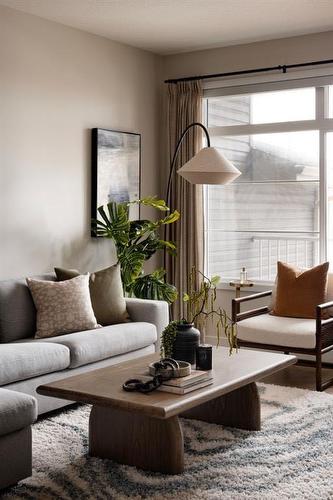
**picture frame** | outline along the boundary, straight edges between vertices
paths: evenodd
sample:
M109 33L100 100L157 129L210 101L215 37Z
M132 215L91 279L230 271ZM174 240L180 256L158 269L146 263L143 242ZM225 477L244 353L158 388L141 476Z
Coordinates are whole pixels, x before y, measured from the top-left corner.
M140 199L141 189L141 134L130 132L126 132L100 128L92 128L92 168L91 191L91 219L100 219L97 208L102 205L105 205L111 201L123 202L130 201L134 201ZM139 205L132 205L130 208L130 219L135 220L140 218L140 209ZM96 235L91 228L91 236L95 237Z

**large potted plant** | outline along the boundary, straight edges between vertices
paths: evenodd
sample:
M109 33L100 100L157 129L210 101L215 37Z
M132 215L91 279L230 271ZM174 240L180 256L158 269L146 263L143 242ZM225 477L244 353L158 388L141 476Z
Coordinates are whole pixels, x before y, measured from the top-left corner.
M112 239L115 245L117 258L121 268L121 273L124 290L127 295L143 298L164 300L171 304L177 297L177 289L165 281L165 269L158 269L149 274L143 274L144 263L148 260L158 251L165 249L173 256L176 252L176 247L174 243L159 238L159 231L162 226L176 222L181 215L176 210L157 220L129 220L129 209L131 204L138 204L154 208L161 212L170 212L164 200L157 199L157 197L146 197L137 201L120 203L112 202L98 208L101 219L92 221L93 230L97 236Z
M203 332L209 319L215 327L217 336L217 347L220 343L221 337L224 334L228 342L230 355L236 347L237 349L237 335L236 326L229 317L224 309L216 304L216 287L220 280L219 275L209 278L193 267L190 274L189 283L189 291L185 293L182 298L186 306L186 317L181 319L171 321L162 333L161 344L161 357L169 357L188 362L192 364L195 362L195 352L200 340L200 330ZM197 287L198 277L199 279L199 284Z

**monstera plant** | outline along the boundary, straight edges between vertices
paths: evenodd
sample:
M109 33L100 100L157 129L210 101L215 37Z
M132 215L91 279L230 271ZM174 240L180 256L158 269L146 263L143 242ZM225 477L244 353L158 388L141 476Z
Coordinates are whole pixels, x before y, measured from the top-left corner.
M129 220L129 209L132 204L137 204L154 208L161 212L170 212L164 200L157 199L157 197L146 197L137 201L120 203L112 202L97 209L101 219L92 221L93 230L97 236L109 238L114 241L118 261L121 267L121 273L124 290L128 295L143 298L166 300L170 304L177 298L177 291L175 287L165 281L165 270L159 269L150 274L144 274L143 269L145 261L149 260L156 252L164 249L173 256L176 252L176 247L174 243L160 239L159 232L161 227L176 222L181 215L176 210L154 221L148 220Z

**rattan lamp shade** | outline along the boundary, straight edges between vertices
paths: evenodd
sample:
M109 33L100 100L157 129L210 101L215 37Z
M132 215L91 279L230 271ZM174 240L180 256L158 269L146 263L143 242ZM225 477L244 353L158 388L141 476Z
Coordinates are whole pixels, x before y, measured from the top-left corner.
M177 172L180 175L192 184L228 184L238 177L242 173L214 147L205 147L198 152L195 156L181 167Z

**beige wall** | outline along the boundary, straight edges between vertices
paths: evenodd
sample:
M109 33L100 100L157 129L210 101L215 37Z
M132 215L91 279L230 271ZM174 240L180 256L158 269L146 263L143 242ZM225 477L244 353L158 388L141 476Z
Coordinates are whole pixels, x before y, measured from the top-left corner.
M110 241L93 241L89 235L90 205L90 130L93 126L142 133L142 186L144 194L154 194L158 192L157 155L158 98L157 75L158 58L150 53L132 48L77 30L9 9L0 8L0 279L29 275L51 270L54 265L75 266L83 271L101 268L115 262Z
M279 65L305 62L317 60L332 59L333 31L321 33L289 38L266 41L243 45L238 45L216 49L198 51L167 56L163 60L163 79L232 71Z

